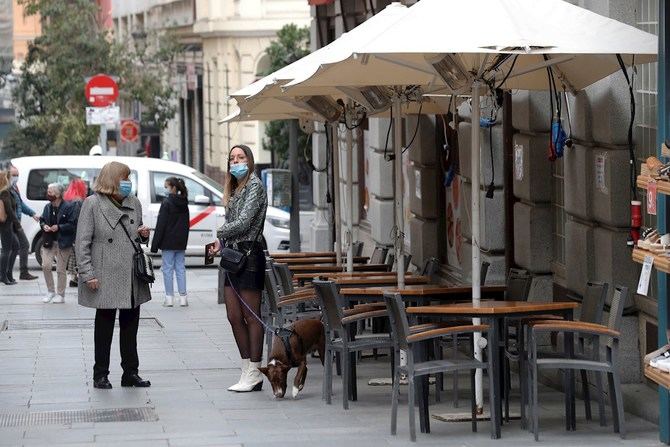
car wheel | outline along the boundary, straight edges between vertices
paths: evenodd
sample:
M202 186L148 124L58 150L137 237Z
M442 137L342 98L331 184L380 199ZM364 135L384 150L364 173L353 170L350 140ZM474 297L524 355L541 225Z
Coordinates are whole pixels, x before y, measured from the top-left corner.
M37 241L36 240L35 247L35 257L37 261L40 266L42 265L42 261L41 250L43 242L41 235Z

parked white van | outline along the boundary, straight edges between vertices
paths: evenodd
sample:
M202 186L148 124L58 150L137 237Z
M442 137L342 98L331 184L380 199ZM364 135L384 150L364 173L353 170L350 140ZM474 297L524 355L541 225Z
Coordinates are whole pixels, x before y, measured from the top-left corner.
M164 196L164 180L172 175L183 178L188 191L190 218L190 230L187 247L187 255L203 255L204 245L215 239L217 228L223 224L225 218L222 204L223 186L191 167L175 162L152 158L92 156L33 156L12 159L11 163L19 170L19 189L26 204L40 214L47 203L46 196L47 186L51 183L61 183L66 189L72 180L81 179L89 186L89 194L91 194L94 181L103 165L110 161L117 161L127 164L131 170L130 180L133 184L133 192L142 203L144 224L155 228L159 209ZM289 249L289 213L274 207L268 207L263 237L270 251L282 251ZM40 249L42 233L38 223L24 214L22 218L22 225L37 259L41 263Z

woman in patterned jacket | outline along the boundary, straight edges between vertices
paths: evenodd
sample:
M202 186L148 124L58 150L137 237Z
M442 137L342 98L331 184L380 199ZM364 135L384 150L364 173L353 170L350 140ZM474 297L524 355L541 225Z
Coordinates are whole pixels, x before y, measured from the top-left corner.
M259 370L262 354L264 330L259 320L262 291L264 286L265 259L261 240L267 205L267 196L261 181L254 171L255 165L252 150L247 145L236 145L230 151L223 198L223 203L226 208L226 222L218 230L212 253L218 253L223 246L236 248L245 251L250 250L244 270L237 273L227 272L224 293L227 314L241 358L241 374L239 382L231 386L227 390L239 392L259 391L262 387L263 379Z

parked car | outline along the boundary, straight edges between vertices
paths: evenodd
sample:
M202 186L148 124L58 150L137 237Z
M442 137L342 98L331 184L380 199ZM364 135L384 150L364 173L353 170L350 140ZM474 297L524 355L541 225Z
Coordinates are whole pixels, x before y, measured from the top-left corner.
M47 185L56 182L63 184L66 189L70 182L76 179L82 179L88 186L88 193L91 194L94 181L103 165L112 160L127 164L131 169L130 179L133 183L134 191L142 204L144 223L154 229L160 206L164 196L164 182L167 177L176 176L184 179L188 192L190 219L190 230L186 252L187 255L203 255L204 245L216 238L216 229L225 221L225 213L221 201L223 193L223 186L191 167L175 162L151 158L92 156L34 156L11 159L12 164L18 168L20 173L18 185L26 203L39 214L46 203ZM274 207L268 207L265 227L263 233L264 243L270 251L284 251L289 249L289 213ZM38 223L24 215L22 224L37 259L41 264L40 252L42 231Z

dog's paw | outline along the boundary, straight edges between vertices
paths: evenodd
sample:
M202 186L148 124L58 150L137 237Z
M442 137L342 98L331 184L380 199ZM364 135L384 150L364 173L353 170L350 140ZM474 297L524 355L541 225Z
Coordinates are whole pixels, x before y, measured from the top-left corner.
M295 400L296 399L298 395L301 390L301 389L295 386L293 386L292 391L292 396Z

